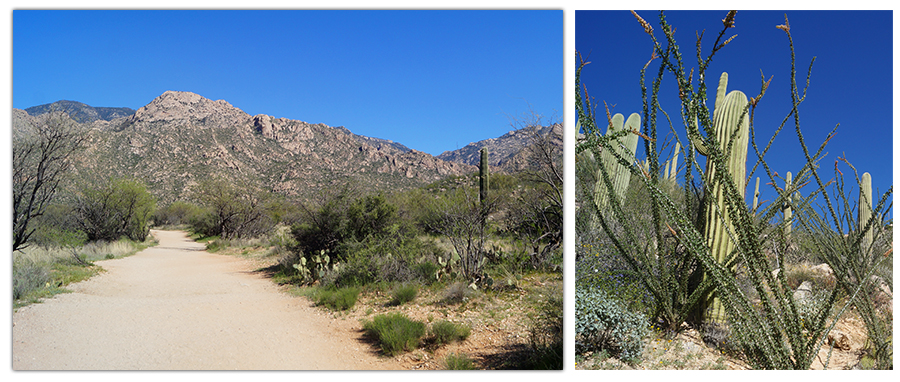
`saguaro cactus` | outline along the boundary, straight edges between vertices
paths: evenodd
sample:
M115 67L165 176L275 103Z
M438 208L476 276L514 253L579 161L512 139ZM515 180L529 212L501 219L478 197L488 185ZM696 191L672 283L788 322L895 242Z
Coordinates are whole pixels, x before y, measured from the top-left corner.
M666 175L669 180L674 181L676 180L677 169L678 163L678 157L681 147L679 142L676 142L673 157L671 161L670 172Z
M790 235L792 230L792 209L793 197L789 195L783 204L782 208L784 216L784 234L787 239ZM791 188L792 184L792 172L787 172L785 180L786 181L785 188L785 193Z
M872 217L873 209L872 204L871 175L866 171L861 178L858 212L858 226L860 230L864 229ZM875 227L871 227L865 234L861 243L861 248L864 254L869 250L874 239L874 231Z
M601 153L600 163L610 175L617 200L622 200L629 185L631 173L626 167L617 161L616 157L612 153L605 151ZM612 117L611 124L608 128L606 134L608 136L622 130L630 131L639 129L641 119L639 113L632 113L626 122L622 114L617 113ZM613 143L617 154L626 158L632 158L636 150L639 136L635 134L629 134ZM608 207L610 198L601 176L598 170L594 189L595 201L601 212Z
M488 162L489 156L487 147L483 147L480 152L479 181L479 192L480 202L483 208L487 202L488 195L489 181L489 167Z
M725 181L731 181L742 196L745 188L746 158L749 139L749 115L745 112L748 101L744 93L736 90L726 94L728 75L723 72L718 85L713 118L715 137L719 150L725 157L726 167L731 179ZM728 232L734 232L732 220L726 206L724 183L716 179L716 170L711 158L708 158L704 178L706 190L705 227L705 236L712 255L721 264L736 246ZM708 303L705 317L711 322L722 324L726 319L724 307L715 295ZM700 155L709 156L709 150L698 137L690 137Z

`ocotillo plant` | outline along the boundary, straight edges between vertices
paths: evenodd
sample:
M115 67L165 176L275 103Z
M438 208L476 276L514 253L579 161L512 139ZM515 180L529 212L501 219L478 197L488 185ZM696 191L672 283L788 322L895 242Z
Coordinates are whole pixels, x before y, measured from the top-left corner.
M760 179L758 176L756 179L754 194L753 205L753 211L756 211L758 206L758 199L760 194L759 189Z
M730 179L726 180L716 174L716 169L712 159L708 160L704 177L704 184L706 188L705 225L705 237L712 254L718 263L725 263L727 258L735 247L735 243L732 237L735 232L730 210L726 207L724 182L732 182L734 186L743 197L745 179L747 150L749 139L749 116L747 108L749 104L746 96L743 92L736 90L726 94L728 79L727 73L723 73L720 78L716 96L713 120L715 139L721 154L725 156L725 163ZM706 318L713 323L724 324L726 319L725 309L715 295L709 303L709 309L706 313ZM699 135L690 136L699 154L706 156L711 154Z

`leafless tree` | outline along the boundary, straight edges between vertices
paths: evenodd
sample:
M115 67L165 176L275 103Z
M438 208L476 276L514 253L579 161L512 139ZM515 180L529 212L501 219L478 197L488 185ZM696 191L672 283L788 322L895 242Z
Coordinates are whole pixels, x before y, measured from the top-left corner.
M563 146L562 125L557 123L543 126L541 116L533 113L524 120L514 120L513 126L526 133L529 139L525 154L527 166L523 173L523 178L533 185L533 188L519 194L517 198L517 208L510 214L510 218L515 219L513 226L519 227L518 231L531 240L532 254L532 265L536 267L544 264L552 252L559 248L562 242L563 224Z
M52 111L33 118L26 119L25 123L13 128L13 251L20 250L28 246L29 239L36 229L28 224L35 218L43 215L45 209L52 201L72 164L71 159L83 144L87 136L80 126L65 113L60 111Z

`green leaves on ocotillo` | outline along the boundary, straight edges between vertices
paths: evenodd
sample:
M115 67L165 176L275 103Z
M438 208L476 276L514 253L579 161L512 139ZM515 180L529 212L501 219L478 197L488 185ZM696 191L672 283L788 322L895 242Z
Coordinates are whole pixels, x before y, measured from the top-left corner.
M792 204L794 198L788 197L784 203L782 207L784 216L784 232L785 236L789 236L791 234L793 222L792 221L793 218L792 213ZM785 180L785 192L790 192L792 184L792 172L787 172Z

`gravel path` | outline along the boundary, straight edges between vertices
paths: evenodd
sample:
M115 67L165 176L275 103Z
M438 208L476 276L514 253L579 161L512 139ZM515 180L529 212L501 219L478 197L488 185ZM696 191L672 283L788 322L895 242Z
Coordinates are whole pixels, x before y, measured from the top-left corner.
M311 307L307 299L291 297L280 292L273 283L253 273L250 265L242 259L207 253L202 245L190 241L185 233L176 231L151 231L160 244L130 257L96 262L107 271L100 275L69 287L74 293L61 294L42 303L20 308L13 316L13 370L314 370L374 370L399 368L395 361L378 356L371 345L362 341L358 323L342 321Z

